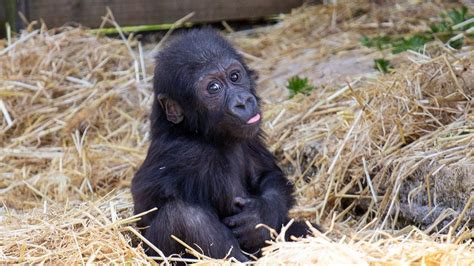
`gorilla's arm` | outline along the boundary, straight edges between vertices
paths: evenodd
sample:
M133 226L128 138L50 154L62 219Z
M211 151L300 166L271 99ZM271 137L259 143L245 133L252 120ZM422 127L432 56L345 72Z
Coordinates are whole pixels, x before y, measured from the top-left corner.
M258 224L265 224L277 230L288 221L287 215L288 211L294 204L294 200L292 196L293 190L293 186L285 177L281 170L276 163L272 154L259 142L258 142L249 147L251 148L252 161L255 162L254 169L254 175L251 181L254 193L251 197L246 198L236 197L234 202L236 214L224 219L224 223L231 228L234 234L237 238L243 249L249 252L254 252L264 245L264 241L270 238L268 230L264 228L255 229Z

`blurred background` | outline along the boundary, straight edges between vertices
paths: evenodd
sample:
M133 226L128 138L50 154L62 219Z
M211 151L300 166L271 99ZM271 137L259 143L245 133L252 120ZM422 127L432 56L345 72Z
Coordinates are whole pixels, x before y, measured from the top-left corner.
M16 30L26 27L27 21L42 20L51 28L66 25L79 24L91 28L98 28L102 22L101 17L105 15L107 6L111 9L117 21L123 26L154 25L172 23L194 11L194 15L187 21L194 23L210 23L224 21L237 22L246 21L250 23L260 22L265 19L270 20L272 15L289 12L293 8L300 6L304 3L317 3L322 1L314 0L310 1L298 0L243 0L239 1L217 0L203 0L199 1L187 0L164 0L160 1L148 0L129 1L125 0L109 0L105 1L85 0L0 0L0 25L5 25L6 21ZM2 26L1 34L5 35L5 30Z
M240 25L259 24L263 22L270 23L275 21L274 16L283 13L288 13L292 9L305 4L340 4L347 3L354 4L371 2L375 4L384 4L405 3L416 4L424 2L456 2L473 3L473 0L451 1L434 0L430 1L414 0L397 1L391 0L374 0L370 1L358 0L354 1L340 0L242 0L238 1L220 0L202 0L198 1L188 0L163 0L159 1L147 0L128 1L124 0L107 0L103 1L89 0L0 0L0 25L5 25L7 21L13 30L23 29L31 21L44 21L47 26L51 28L67 25L80 25L91 28L99 28L107 7L111 9L118 23L122 26L138 26L149 25L148 30L145 26L138 30L145 31L160 29L166 29L166 24L172 23L190 14L195 13L186 21L197 24L222 22L235 23ZM0 37L5 35L5 27L1 26L0 31Z

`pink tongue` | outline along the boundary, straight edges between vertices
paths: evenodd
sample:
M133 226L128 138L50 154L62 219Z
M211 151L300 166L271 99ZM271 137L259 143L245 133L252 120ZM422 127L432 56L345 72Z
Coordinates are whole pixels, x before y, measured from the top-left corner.
M247 122L247 124L251 124L256 122L260 120L261 117L260 114L256 114L254 117L250 118Z

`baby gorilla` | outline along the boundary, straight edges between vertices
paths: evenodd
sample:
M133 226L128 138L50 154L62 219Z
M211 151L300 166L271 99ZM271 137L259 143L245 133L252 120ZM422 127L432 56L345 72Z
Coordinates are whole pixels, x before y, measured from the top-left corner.
M244 253L258 253L270 236L269 231L256 225L265 224L277 230L288 221L288 211L294 205L293 186L286 178L263 142L260 128L261 118L259 99L256 95L253 74L233 47L217 33L210 29L189 30L174 39L158 54L154 78L154 91L155 97L151 115L151 142L146 159L133 179L132 185L135 213L139 213L158 207L157 211L145 215L138 223L145 237L167 255L183 253L184 247L170 237L175 236L211 257L222 258L228 255L240 261L249 260ZM307 234L305 223L297 222L288 231L289 235L302 236ZM146 254L157 255L151 248Z

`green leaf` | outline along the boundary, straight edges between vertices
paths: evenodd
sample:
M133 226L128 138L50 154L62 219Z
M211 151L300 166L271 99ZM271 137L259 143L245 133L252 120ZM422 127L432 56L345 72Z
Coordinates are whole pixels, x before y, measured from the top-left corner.
M451 20L454 26L455 25L463 22L466 20L466 16L468 11L467 7L463 6L462 6L460 10L454 9L454 8L450 11L449 11L447 15Z
M360 40L361 45L367 47L373 47L371 39L365 35L363 35Z
M310 85L307 77L303 78L301 78L298 76L294 76L289 79L287 84L286 86L290 93L290 98L293 98L295 95L300 93L305 95L309 95L314 88L314 86Z
M424 36L426 35L417 34L407 39L403 38L394 43L392 51L395 54L400 53L404 51L411 50L418 51L428 42L432 40L432 37Z
M452 41L448 43L449 45L450 46L455 49L459 49L463 46L464 42L464 39L457 39L459 40Z
M451 28L446 21L442 21L442 22L431 24L430 27L432 33L439 33L449 31L451 31Z
M364 35L361 39L360 41L362 45L371 48L371 47L375 47L379 50L382 50L390 47L391 45L392 40L390 36L379 36L372 38L370 38Z
M390 63L391 62L383 58L374 59L375 66L374 67L374 68L383 73L389 73L390 70L393 69L393 68Z

